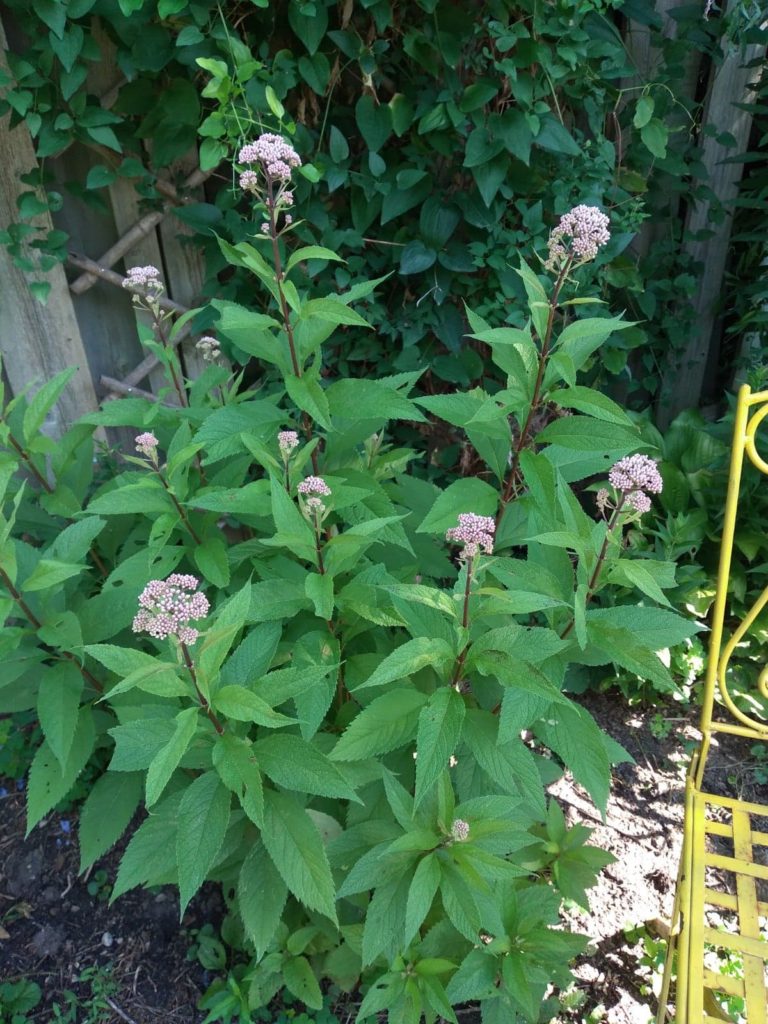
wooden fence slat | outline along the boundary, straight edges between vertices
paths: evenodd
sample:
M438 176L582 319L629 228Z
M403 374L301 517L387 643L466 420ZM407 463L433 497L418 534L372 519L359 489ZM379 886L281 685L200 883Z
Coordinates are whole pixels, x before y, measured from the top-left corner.
M40 384L67 367L74 366L78 368L53 411L46 428L52 436L57 436L79 417L96 409L98 404L86 353L73 306L63 266L58 265L45 275L51 286L46 305L41 305L30 292L27 276L15 266L8 250L0 245L0 310L2 317L0 344L6 373L14 392L20 392L32 379ZM11 131L8 115L0 121L0 224L6 225L18 219L16 200L20 190L20 176L38 168L33 143L26 126L20 123ZM34 219L34 225L46 231L54 227L47 212ZM7 71L4 55L7 45L4 29L0 20L0 65Z
M685 250L701 268L692 302L695 318L687 345L681 353L670 351L658 404L656 422L663 430L682 410L699 405L716 324L716 309L722 287L733 219L733 200L737 197L739 183L743 173L743 163L725 163L728 158L747 150L753 114L737 105L748 103L754 98L753 86L759 79L763 68L748 66L766 54L765 44L752 44L745 47L743 55L728 54L719 66L713 66L702 123L715 126L719 133L726 131L735 139L735 145L724 147L713 134L701 139L702 161L708 173L707 186L724 206L724 216L718 223L711 220L711 203L707 201L693 202L689 208L685 230ZM740 0L729 0L726 16L734 11ZM722 47L731 45L726 37Z

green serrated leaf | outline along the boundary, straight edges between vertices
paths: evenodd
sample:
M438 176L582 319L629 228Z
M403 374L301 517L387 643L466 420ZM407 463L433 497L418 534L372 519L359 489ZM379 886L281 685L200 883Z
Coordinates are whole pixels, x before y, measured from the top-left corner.
M211 868L223 843L230 817L230 792L222 783L217 773L210 771L198 776L187 788L179 806L176 849L180 896L180 919L192 897L199 889Z

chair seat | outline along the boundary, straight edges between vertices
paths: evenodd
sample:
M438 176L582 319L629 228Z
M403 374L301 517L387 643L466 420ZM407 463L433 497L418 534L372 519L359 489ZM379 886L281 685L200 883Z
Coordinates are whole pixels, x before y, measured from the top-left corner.
M688 963L678 975L677 1024L714 1024L731 1018L721 1012L715 995L740 997L744 1001L743 1016L749 1024L768 1024L768 805L747 803L696 790L691 780L685 833L688 846L681 904L680 956ZM724 973L742 961L743 971Z

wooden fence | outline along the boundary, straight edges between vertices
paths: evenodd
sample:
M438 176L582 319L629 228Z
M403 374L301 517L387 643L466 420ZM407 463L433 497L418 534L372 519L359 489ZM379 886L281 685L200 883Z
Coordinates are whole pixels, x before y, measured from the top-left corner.
M141 352L130 296L121 287L124 266L153 264L163 270L169 308L183 310L196 304L205 274L201 253L185 241L192 233L173 213L181 203L200 201L207 174L198 168L196 153L190 152L180 168L183 184L177 189L169 178L156 183L164 202L160 210L142 214L136 189L128 179L118 178L108 189L109 213L100 213L68 194L54 224L70 234L69 259L46 275L52 289L44 306L31 295L25 275L17 269L6 248L0 246L0 349L7 386L12 394L31 384L39 384L67 366L79 368L46 429L53 435L107 397L156 390L162 382L156 359ZM680 410L698 402L710 349L721 330L715 312L722 284L731 231L731 215L710 226L708 203L689 204L684 212L686 249L703 267L693 304L697 321L686 353L671 355L681 373L668 368L667 379L672 383L661 396L657 417L663 427ZM723 163L724 158L747 149L752 115L741 106L752 98L751 86L762 69L748 65L766 51L755 43L742 55L730 52L720 67L712 66L703 117L735 137L737 148L724 151L715 137L703 139L702 158L713 194L724 203L736 197L742 170L741 163ZM21 176L37 167L33 143L23 123L10 131L7 118L0 122L0 228L16 220ZM83 180L98 156L77 143L50 163L58 180ZM648 28L630 22L625 39L641 82L657 61ZM105 45L106 58L94 68L92 86L107 108L116 96L122 78ZM188 376L195 377L202 366L192 343L181 333L181 355ZM676 24L670 13L679 0L656 0L668 33L675 34ZM652 228L640 234L635 244L639 253L652 253L655 240ZM689 80L692 93L699 75L699 54L692 50ZM49 214L39 216L37 226L51 228ZM0 52L8 49L0 20ZM728 0L731 9L741 0Z

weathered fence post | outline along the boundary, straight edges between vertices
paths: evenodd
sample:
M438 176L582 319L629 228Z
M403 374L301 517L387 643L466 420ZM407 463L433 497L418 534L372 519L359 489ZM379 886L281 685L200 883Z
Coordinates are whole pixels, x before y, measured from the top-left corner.
M31 382L42 383L67 367L76 366L78 370L69 383L46 427L47 432L55 437L79 417L97 408L97 400L86 355L63 267L59 264L45 275L51 287L46 304L41 304L31 293L26 275L16 267L7 248L0 246L0 348L7 377L13 391L17 393ZM10 130L9 117L0 120L0 224L5 226L18 220L17 198L21 189L20 177L38 167L31 136L23 123ZM32 223L44 231L53 227L49 213L38 215ZM0 64L7 71L4 55L7 48L5 33L0 21ZM35 250L29 249L26 255L33 256Z

